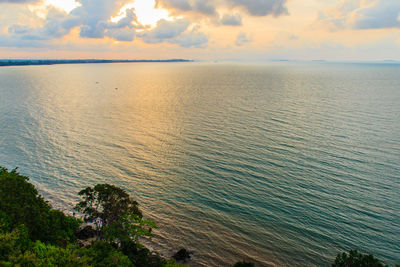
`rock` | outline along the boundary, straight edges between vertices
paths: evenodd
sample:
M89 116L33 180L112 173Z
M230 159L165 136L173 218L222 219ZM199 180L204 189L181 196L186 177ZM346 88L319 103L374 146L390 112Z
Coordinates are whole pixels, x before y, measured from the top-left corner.
M92 238L94 238L96 235L96 231L90 226L85 226L85 227L79 230L75 233L76 237L81 240L86 240Z
M183 248L178 251L178 252L173 255L173 258L177 261L186 262L191 260L191 254L193 254L194 253L190 252L187 250Z

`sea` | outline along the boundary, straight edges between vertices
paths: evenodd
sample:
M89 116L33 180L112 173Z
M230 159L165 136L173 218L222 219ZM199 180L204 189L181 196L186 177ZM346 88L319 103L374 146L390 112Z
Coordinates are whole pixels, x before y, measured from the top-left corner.
M0 165L11 169L18 167L21 174L26 175L53 207L69 213L79 200L77 193L83 188L101 183L110 183L125 189L139 202L145 216L159 225L151 239L142 242L168 258L182 247L194 252L190 266L231 266L238 261L251 261L260 266L330 266L338 253L352 249L372 254L388 264L400 263L400 64L370 63L291 62L246 63L201 62L171 63L82 64L5 67L0 68Z

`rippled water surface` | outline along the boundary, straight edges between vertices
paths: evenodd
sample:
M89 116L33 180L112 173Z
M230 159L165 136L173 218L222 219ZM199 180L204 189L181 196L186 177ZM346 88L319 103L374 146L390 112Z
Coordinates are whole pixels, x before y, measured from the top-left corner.
M168 256L182 246L195 251L193 266L225 266L242 259L252 260L260 265L313 266L327 266L339 251L357 248L374 254L389 263L400 260L400 65L378 64L276 63L259 65L187 63L138 63L134 64L65 65L0 68L0 164L9 168L20 167L20 172L29 176L42 192L57 208L68 209L76 202L77 192L85 186L106 182L122 186L137 198L147 217L154 219L160 227L150 245Z

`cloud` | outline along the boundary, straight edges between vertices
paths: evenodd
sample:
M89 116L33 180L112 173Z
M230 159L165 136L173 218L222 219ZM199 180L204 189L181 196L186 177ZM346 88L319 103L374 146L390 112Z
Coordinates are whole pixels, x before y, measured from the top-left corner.
M8 32L10 36L20 40L47 40L61 37L65 35L70 31L62 25L62 21L66 18L67 14L56 9L52 8L48 10L47 17L45 23L40 27L32 27L25 25L18 24L14 24L8 27Z
M194 12L206 15L210 15L212 16L216 14L216 5L214 1L212 0L157 0L156 6L157 5L161 5L166 8L170 9L174 9L178 11L189 12Z
M195 0L194 3L194 9L198 12L205 14L212 15L216 14L216 10L212 0Z
M142 37L144 42L149 43L160 43L166 41L164 40L172 39L177 37L187 29L190 24L190 21L186 19L181 19L174 21L168 21L164 19L163 19L158 22L156 27L154 29L144 33L140 36Z
M15 25L10 26L8 29L8 33L13 34L22 35L31 33L32 29L33 28L27 27L29 26L15 24Z
M206 47L208 42L208 38L204 33L196 31L193 31L188 33L184 33L179 36L174 40L171 42L177 44L183 47L189 47L204 48Z
M164 7L176 9L183 11L189 11L193 9L192 6L192 5L189 0L157 0L156 5L160 5L160 4Z
M107 36L118 41L122 41L129 42L134 40L135 36L135 30L127 28L123 28L121 29L117 28L115 29L110 29L104 34Z
M360 29L370 29L391 28L400 27L400 22L399 18L400 14L400 1L396 0L381 0L375 4L369 7L363 8L358 9L353 16L354 16L353 27Z
M241 26L242 24L242 16L240 14L236 13L236 14L229 15L231 14L226 14L221 18L220 22L222 25L237 26Z
M168 9L172 9L176 11L175 13L179 13L179 11L188 12L188 11L195 12L207 15L216 15L216 11L218 8L225 7L235 8L236 7L241 8L251 15L256 16L265 16L270 15L277 16L289 14L286 5L287 0L222 0L218 1L208 0L157 0L157 5L160 5Z
M33 3L37 3L43 1L41 0L0 0L0 4L3 3L19 4Z
M0 34L0 47L5 47L24 48L41 48L45 46L47 44L40 40L36 40L27 38L25 39L16 38L7 34Z
M183 47L187 47L206 48L208 41L208 37L203 33L199 31L196 27L189 31L190 21L186 19L181 19L174 21L168 21L163 19L158 22L156 27L149 31L137 35L146 43L152 44L165 42L178 45Z
M108 28L125 28L123 27L133 28L134 26L132 23L134 22L136 24L138 23L136 13L135 15L134 8L126 10L125 18L124 16L122 19L121 19L116 23L107 23Z
M80 29L80 36L86 38L103 38L105 34L109 20L112 16L117 14L124 4L124 1L112 0L81 0L78 2L82 5L78 7L71 11L70 15L73 17L78 18L81 26Z
M138 22L134 9L129 9L125 11L125 16L116 22L110 21L111 17L116 16L123 5L121 1L97 0L80 0L80 5L68 13L52 7L48 7L46 16L41 25L34 27L28 25L18 24L13 24L7 27L8 33L3 39L0 45L9 46L18 43L28 47L30 42L36 47L48 45L51 40L64 37L69 34L73 28L78 28L80 37L83 38L97 38L99 39L107 37L118 41L129 42L133 41L136 37L142 38L143 41L150 44L166 42L184 47L206 47L208 42L208 37L203 33L199 32L197 28L189 28L192 22L188 19L177 19L173 21L161 20L157 23L156 27L152 29L147 29ZM200 5L196 7L204 12L213 12L211 8L209 11L207 5ZM139 35L136 31L137 28L143 29Z
M368 0L342 0L337 5L330 9L320 13L316 23L326 26L331 30L350 29L373 29L396 28L400 27L400 0L378 0L374 1Z
M54 38L58 38L68 34L70 31L77 23L68 19L68 14L57 9L53 8L51 8L48 12L46 19L46 22L42 28L38 30L40 35L45 35L49 39Z
M243 46L244 44L252 42L252 39L248 38L247 34L243 33L239 33L236 39L235 44L238 46Z
M133 0L76 0L77 6L69 12L45 4L45 0L0 0L0 3L21 3L21 5L4 5L5 9L24 10L25 14L14 12L13 18L3 15L0 26L3 31L1 43L7 46L19 42L24 46L29 46L29 40L34 47L61 44L72 42L79 43L84 39L111 39L123 42L131 42L138 38L147 44L167 43L174 44L184 47L193 47L200 48L207 47L209 39L214 34L210 31L206 34L193 25L202 25L202 30L209 26L209 30L218 25L243 26L243 16L276 16L287 14L286 0L157 0L156 4L169 9L172 20L160 20L155 27L141 25L137 18L134 9L125 10L122 18L118 22L111 19L120 15L121 9ZM237 37L236 44L241 46L252 41L246 34L241 34ZM22 5L28 3L43 3L43 5L38 5L33 8L29 5ZM225 13L228 8L234 9L232 13ZM71 33L74 33L73 38L68 39ZM75 33L79 34L78 40Z
M238 6L242 7L252 15L255 16L262 16L271 15L275 16L286 15L288 14L288 11L285 5L286 4L286 0L230 0L231 4L234 6Z
M121 1L97 0L80 0L80 6L68 13L52 7L48 8L46 17L43 24L37 27L33 27L17 24L12 25L8 27L8 32L12 38L23 40L49 40L62 37L69 34L74 27L79 27L80 31L80 37L85 38L103 38L106 36L119 41L133 41L135 34L135 29L138 23L134 9L127 9L124 17L117 22L111 22L110 19L113 15L117 14L123 5Z

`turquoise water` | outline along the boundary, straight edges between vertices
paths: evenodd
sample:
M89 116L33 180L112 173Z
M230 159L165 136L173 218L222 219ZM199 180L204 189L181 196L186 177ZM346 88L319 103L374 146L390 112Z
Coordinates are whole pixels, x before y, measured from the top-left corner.
M138 63L134 64L63 65L0 68L0 164L10 168L19 167L22 174L28 175L55 207L68 211L77 200L77 192L85 186L106 182L118 185L129 191L140 202L146 216L155 220L160 227L149 245L169 256L183 246L195 252L192 266L226 266L238 260L252 260L260 265L295 266L328 266L338 252L354 248L374 254L388 263L400 261L400 65L376 64L298 63L240 64L176 63Z

